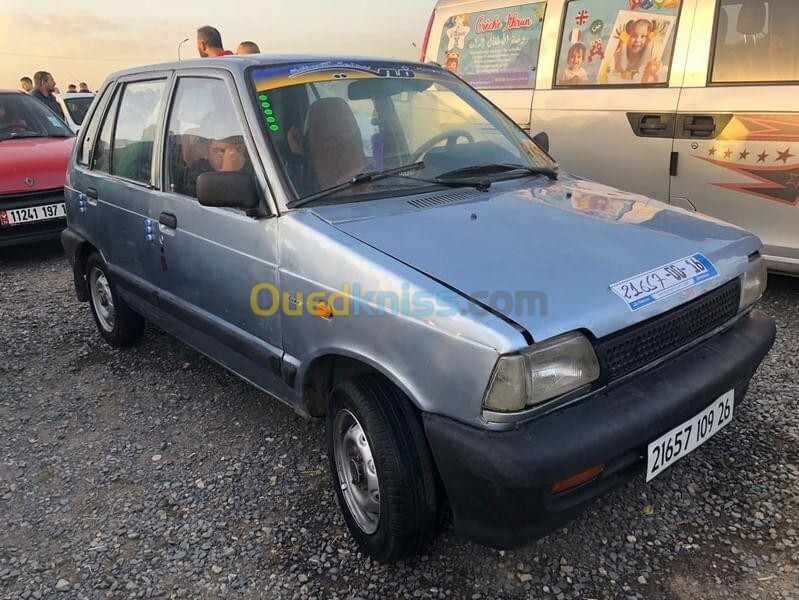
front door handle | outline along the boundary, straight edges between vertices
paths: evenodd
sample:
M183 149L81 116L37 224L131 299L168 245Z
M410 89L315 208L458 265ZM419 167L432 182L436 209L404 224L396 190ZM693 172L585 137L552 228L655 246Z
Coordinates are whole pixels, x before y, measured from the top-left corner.
M733 117L733 113L720 113L690 114L679 114L676 129L676 133L675 137L679 139L698 138L707 140L714 139L722 134Z
M628 119L633 130L636 136L643 137L670 138L673 137L675 117L674 113L627 113Z
M96 206L98 197L98 193L96 187L87 187L85 194L87 199L87 203L93 206Z
M159 215L159 224L172 229L177 229L177 219L175 215L171 213L163 212Z

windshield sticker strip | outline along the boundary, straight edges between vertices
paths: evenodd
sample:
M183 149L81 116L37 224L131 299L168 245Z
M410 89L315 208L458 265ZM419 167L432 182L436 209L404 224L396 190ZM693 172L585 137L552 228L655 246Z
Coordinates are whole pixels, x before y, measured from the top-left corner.
M374 78L387 78L414 79L428 81L445 81L449 75L445 72L420 65L406 65L395 63L358 63L346 61L325 61L313 63L285 65L278 67L259 69L253 73L253 80L257 91L262 92L294 85L341 80L352 80Z
M718 276L718 272L714 265L701 253L690 256L668 263L657 268L611 285L610 290L622 299L631 311L636 311L657 301L693 287L703 282Z

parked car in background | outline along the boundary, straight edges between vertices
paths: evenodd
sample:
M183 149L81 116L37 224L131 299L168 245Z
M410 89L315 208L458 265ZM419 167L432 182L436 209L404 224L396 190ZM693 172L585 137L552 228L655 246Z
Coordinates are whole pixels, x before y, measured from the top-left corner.
M66 225L66 215L64 201L64 184L68 158L74 144L74 135L60 118L35 98L18 91L0 91L0 246L57 238Z
M65 116L66 123L73 132L77 133L82 123L89 108L95 97L93 93L77 93L57 94L55 96Z
M334 490L351 533L368 554L384 561L422 552L448 500L459 532L497 548L523 545L568 521L593 499L630 476L655 477L730 423L775 335L774 321L752 308L767 284L760 239L736 226L568 175L506 116L453 74L434 66L381 60L253 55L171 63L120 72L110 77L90 112L69 167L66 194L69 224L61 239L72 266L78 299L89 302L100 335L113 346L131 345L142 336L145 318L306 416L325 416L328 454Z
M547 133L552 150L565 168L579 175L729 221L755 232L764 242L764 256L772 270L799 275L799 2L792 0L554 0L522 4L509 0L440 0L432 14L422 55L460 74L532 134Z

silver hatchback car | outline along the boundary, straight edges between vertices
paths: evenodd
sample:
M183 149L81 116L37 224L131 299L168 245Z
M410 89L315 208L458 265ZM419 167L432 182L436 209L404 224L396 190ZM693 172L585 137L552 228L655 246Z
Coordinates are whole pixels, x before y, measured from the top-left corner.
M774 322L753 308L767 285L760 240L738 227L568 175L557 167L543 140L535 141L457 76L435 66L352 58L258 56L179 62L119 72L108 79L85 121L68 170L66 197L68 226L61 239L73 267L77 297L90 303L99 332L111 345L129 346L142 336L145 318L307 417L325 417L333 487L352 535L369 554L384 562L424 551L445 505L451 507L456 529L472 540L503 549L524 544L570 521L589 501L634 474L651 480L730 423L757 367L775 340Z

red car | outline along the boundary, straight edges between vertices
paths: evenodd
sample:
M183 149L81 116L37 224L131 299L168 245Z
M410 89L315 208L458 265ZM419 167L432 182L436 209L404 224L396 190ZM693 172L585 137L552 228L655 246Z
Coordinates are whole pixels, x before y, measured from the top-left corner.
M64 194L66 167L74 142L74 136L65 123L43 103L21 92L0 91L0 246L57 238L66 225Z

